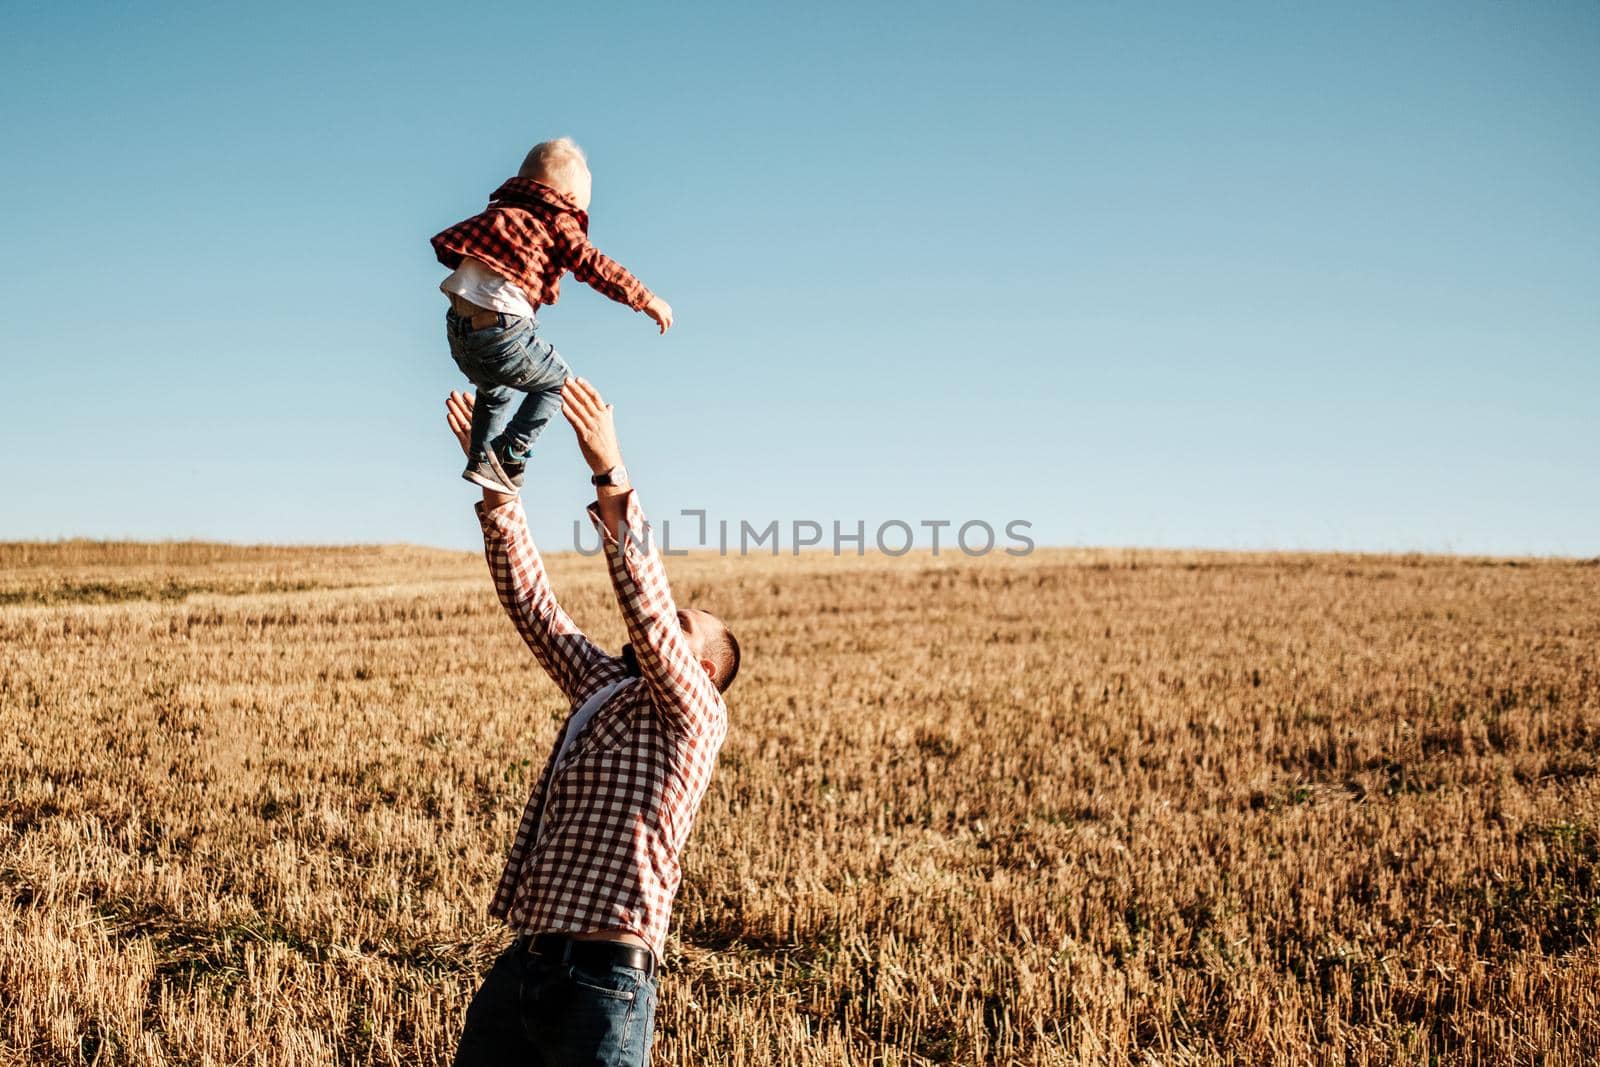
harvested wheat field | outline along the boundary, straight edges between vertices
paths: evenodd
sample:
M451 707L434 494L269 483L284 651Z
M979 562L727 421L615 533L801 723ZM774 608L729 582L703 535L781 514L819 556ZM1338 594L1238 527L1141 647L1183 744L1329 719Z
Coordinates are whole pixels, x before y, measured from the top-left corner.
M662 988L657 1064L1592 1063L1600 1053L1600 567L1580 562L1043 550L1027 558L690 558L671 562L680 601L725 612L746 648L729 739L689 848ZM516 821L565 710L502 614L478 556L410 548L297 549L71 544L0 546L0 1059L39 1064L445 1064L478 976L507 937L483 910ZM614 648L622 632L598 561L557 556L550 567L571 613Z

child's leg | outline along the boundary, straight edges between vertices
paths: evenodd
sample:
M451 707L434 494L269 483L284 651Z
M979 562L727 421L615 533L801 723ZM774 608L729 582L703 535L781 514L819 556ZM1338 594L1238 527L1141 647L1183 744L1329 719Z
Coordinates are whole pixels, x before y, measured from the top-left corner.
M476 397L473 410L470 448L472 457L481 457L486 454L491 443L500 434L510 418L512 404L515 398L515 392L507 386L476 380Z
M570 368L551 344L534 336L525 347L528 361L525 372L528 376L516 387L527 394L498 439L490 438L490 444L503 443L506 452L514 459L526 459L534 443L548 424L561 410L561 389L570 373Z
M526 366L525 346L534 333L527 320L515 317L504 317L501 324L474 331L461 319L452 315L449 319L450 350L460 370L478 388L473 414L470 447L473 458L485 455L491 442L503 431L511 415L511 405Z

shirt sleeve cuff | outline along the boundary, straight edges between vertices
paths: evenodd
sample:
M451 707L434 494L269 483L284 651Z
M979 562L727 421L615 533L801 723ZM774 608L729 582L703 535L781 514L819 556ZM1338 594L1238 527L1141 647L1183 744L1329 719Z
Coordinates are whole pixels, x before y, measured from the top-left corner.
M627 492L627 502L624 523L627 530L626 543L620 546L624 555L638 554L643 548L647 553L651 546L651 533L649 524L645 517L636 492L629 488ZM619 547L618 540L605 526L601 519L598 501L590 504L587 509L591 521L609 552L615 552Z
M502 534L524 519L522 505L519 498L514 498L491 508L482 500L473 505L485 535Z

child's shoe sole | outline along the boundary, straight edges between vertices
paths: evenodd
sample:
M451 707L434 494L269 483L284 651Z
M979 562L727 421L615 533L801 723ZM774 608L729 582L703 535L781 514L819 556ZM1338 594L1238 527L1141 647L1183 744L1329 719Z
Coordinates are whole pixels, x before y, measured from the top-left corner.
M486 464L472 463L462 473L463 479L482 488L508 495L517 495L518 490L500 482L488 468Z
M523 463L508 464L506 455L501 446L491 445L481 464L493 478L510 487L506 492L517 493L523 484L524 467Z

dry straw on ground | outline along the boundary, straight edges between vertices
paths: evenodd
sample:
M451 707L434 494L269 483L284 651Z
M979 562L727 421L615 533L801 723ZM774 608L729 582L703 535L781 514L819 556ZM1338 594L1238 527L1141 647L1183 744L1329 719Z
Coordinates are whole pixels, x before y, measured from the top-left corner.
M679 598L727 613L748 649L730 737L689 852L664 983L655 1063L708 1064L1593 1062L1600 1053L1600 665L1600 567L1579 563L1045 551L1026 558L674 560ZM562 710L502 616L476 557L411 549L294 550L74 544L0 547L0 1060L48 1064L445 1064L476 977L506 936L483 916L490 883ZM564 557L551 568L574 614L613 646L621 634L597 563Z

